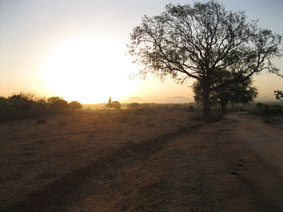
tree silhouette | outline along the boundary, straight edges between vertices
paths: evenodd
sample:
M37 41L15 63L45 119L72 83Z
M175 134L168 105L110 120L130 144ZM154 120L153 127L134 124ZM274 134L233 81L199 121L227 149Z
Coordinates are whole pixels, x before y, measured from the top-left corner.
M55 112L62 112L68 109L68 105L67 101L60 97L50 97L49 99L48 97L47 103L49 106L50 111Z
M75 110L83 108L82 107L81 103L77 101L72 101L69 103L69 107L71 110Z
M257 95L257 90L255 87L251 87L252 81L250 78L246 80L242 80L228 84L222 86L217 89L212 89L210 96L210 100L212 104L220 104L222 113L225 113L227 104L236 104L243 103L245 104L253 100ZM213 88L221 85L223 81L227 81L234 78L231 72L225 71L221 71L219 74L215 74L211 82ZM202 104L203 102L202 88L200 82L198 81L193 84L193 90L195 95L194 98L197 103ZM242 78L246 78L243 75Z
M227 11L222 5L215 1L209 1L205 3L201 2L197 2L192 5L176 5L170 4L166 6L166 10L160 15L151 17L144 16L140 26L135 27L131 35L131 44L128 45L130 54L136 58L135 62L144 66L140 73L143 77L148 73L152 73L161 78L165 76L169 75L179 83L183 83L187 78L192 78L198 81L202 89L203 109L204 115L210 115L210 96L212 92L228 84L247 80L256 73L260 73L264 70L278 74L279 70L272 64L271 59L275 57L280 57L281 51L279 47L281 43L281 36L273 33L267 29L260 29L255 21L248 21L244 12L237 12ZM233 77L224 81L216 87L212 86L212 79L215 74L222 71L228 71L233 73Z
M275 98L281 101L283 98L283 91L281 90L277 90L275 91L274 92Z

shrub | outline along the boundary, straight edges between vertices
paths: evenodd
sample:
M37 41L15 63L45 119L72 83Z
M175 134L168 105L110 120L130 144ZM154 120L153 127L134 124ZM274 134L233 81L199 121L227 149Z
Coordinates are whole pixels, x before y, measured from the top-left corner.
M53 113L59 113L65 111L69 108L69 106L67 102L67 101L60 97L50 97L47 102L49 111Z
M50 97L47 101L43 98L35 99L34 95L30 94L25 94L21 93L17 94L11 96L7 98L0 96L0 121L9 120L15 119L30 118L36 117L48 114L66 112L69 108L69 104L63 98L59 97ZM72 109L78 109L83 106L78 102L74 101L70 103Z
M82 108L82 104L80 102L76 101L71 101L69 104L69 108L72 110L77 110Z
M265 105L263 112L267 114L275 114L273 115L278 114L283 114L283 109L281 105Z
M271 105L261 103L257 103L256 106L257 110L262 113L266 114L271 115L283 114L283 107L280 105L273 105L269 104Z
M40 99L39 99L34 102L33 102L32 106L32 110L31 108L33 114L35 114L37 116L41 115L46 114L48 113L48 109L46 100L42 98Z
M131 103L129 104L128 104L127 108L131 110L136 110L142 107L141 106L139 103Z
M195 110L193 105L189 105L189 107L187 109L188 112L193 112Z
M7 114L10 119L24 118L29 117L32 115L32 110L31 112L33 101L34 103L33 96L20 93L21 94L16 94L11 96L7 98L7 108L8 114Z
M259 110L262 110L264 106L264 104L259 102L259 103L256 104L256 108Z

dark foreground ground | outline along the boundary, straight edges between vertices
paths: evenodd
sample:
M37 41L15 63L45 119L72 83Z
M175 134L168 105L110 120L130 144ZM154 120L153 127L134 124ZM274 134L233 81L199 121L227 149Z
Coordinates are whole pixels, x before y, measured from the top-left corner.
M243 114L231 114L221 121L210 123L205 123L191 115L191 121L182 123L183 112L176 112L174 120L167 120L166 131L158 130L151 134L149 138L114 145L112 150L101 152L99 157L82 166L76 165L74 169L56 177L48 183L44 183L20 201L1 197L10 203L1 211L31 211L106 212L143 211L194 212L247 211L272 212L283 211L283 129L263 122L260 118ZM157 128L153 121L153 119L150 128ZM169 123L172 127L170 130Z

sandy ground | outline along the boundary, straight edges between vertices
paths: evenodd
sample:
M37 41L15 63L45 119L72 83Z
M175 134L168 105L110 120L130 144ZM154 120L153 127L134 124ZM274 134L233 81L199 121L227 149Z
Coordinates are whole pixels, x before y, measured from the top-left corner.
M76 166L74 170L66 172L62 177L58 177L41 189L36 191L25 200L4 211L42 211L97 212L110 211L114 212L135 211L182 211L197 212L244 211L275 212L283 211L283 129L263 122L260 118L244 114L230 114L222 121L210 123L205 123L187 115L182 111L170 111L171 115L175 115L175 120L167 120L163 127L173 126L163 131L155 126L150 128L157 130L146 138L142 139L137 142L130 142L120 143L113 147L114 151L104 151L97 160L94 159L86 165ZM163 119L158 117L167 117L160 114L152 119L161 124ZM190 121L185 122L182 117Z

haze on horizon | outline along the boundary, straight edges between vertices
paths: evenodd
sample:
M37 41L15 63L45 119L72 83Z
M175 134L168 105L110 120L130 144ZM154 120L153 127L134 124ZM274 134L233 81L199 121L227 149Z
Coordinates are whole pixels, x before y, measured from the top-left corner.
M147 101L156 102L176 96L192 99L193 95L191 88L192 80L182 85L178 85L169 78L162 81L149 75L145 81L137 78L130 80L128 76L137 74L140 67L131 63L133 58L125 55L128 50L126 46L130 41L130 34L135 26L141 24L141 18L145 15L151 16L160 14L167 3L182 4L193 3L193 0L161 0L149 1L126 0L116 1L112 0L82 1L71 0L65 1L45 0L36 0L24 1L12 0L8 1L0 0L0 96L8 96L14 93L25 92L30 92L40 96L60 96L69 101L77 100L83 103L89 103L106 102L109 96L118 100L126 100L132 97L137 97ZM243 1L223 0L221 1L227 9L235 11L244 10L249 19L259 19L258 25L263 28L267 28L278 34L283 34L282 22L283 18L282 10L283 2L279 0L265 0ZM283 89L283 79L269 73L262 73L261 75L254 77L254 86L258 88L260 97L264 96L274 98L273 91L277 89ZM282 59L276 63L283 74L283 63Z

